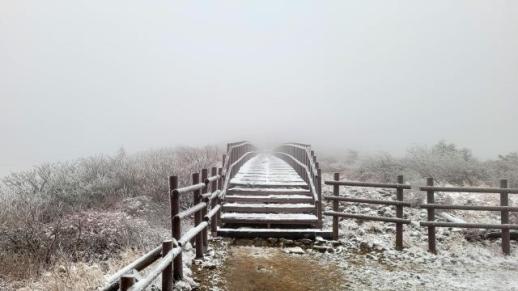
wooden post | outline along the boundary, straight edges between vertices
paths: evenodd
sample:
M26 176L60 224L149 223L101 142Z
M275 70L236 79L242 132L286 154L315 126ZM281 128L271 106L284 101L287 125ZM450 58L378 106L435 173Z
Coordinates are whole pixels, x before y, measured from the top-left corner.
M403 248L403 224L401 223L396 223L396 249L398 250L402 250ZM396 190L396 199L399 201L403 201L403 188L399 186ZM397 205L396 208L396 217L402 219L403 217L403 205ZM402 184L404 183L404 179L402 175L397 176L397 182L398 184Z
M225 179L223 175L223 169L221 168L218 169L218 173L220 176L220 178L218 182L218 190L223 191L223 186ZM219 211L216 215L217 219L215 220L217 221L216 223L219 227L221 220L221 211ZM222 203L221 199L219 197L215 199L217 199L217 203L220 204Z
M171 263L163 270L162 275L162 291L172 291L173 283L173 264ZM173 243L172 245L172 240L167 240L162 243L162 258L164 258L172 249Z
M339 232L339 217L335 216L333 216L333 238L334 240L338 240ZM339 196L339 185L333 185L333 192L334 196ZM336 199L333 202L333 211L338 212L339 210L339 203ZM340 178L340 174L338 173L334 173L334 180L339 182Z
M321 169L319 168L317 168L317 181L316 186L318 194L319 202L317 206L318 222L318 227L321 228L322 228L323 224L322 217L322 195L321 184L322 180L321 173Z
M171 227L172 235L174 238L175 229L174 231L173 219L179 212L180 207L179 204L179 195L175 195L172 191L178 188L178 177L176 176L170 176L169 179L169 184L170 204L170 211Z
M510 255L510 229L506 228L507 229L502 229L502 250L505 255ZM509 206L509 204L508 193L506 193L502 192L501 194L500 192L500 205L503 206ZM507 210L502 210L501 213L501 224L509 224L509 211ZM500 181L500 188L508 188L508 181L504 179Z
M182 252L180 252L176 257L174 260L174 269L173 267L174 275L174 280L178 281L183 279L183 265ZM180 240L181 236L181 219L177 216L175 216L173 222L173 227L174 231L173 236L177 241Z
M205 228L202 232L203 243L204 251L206 251L208 247L208 228ZM204 184L206 182L205 181L208 177L208 169L202 169L201 179ZM204 216L207 214L208 203L208 199L205 200L207 205L199 212L201 212L200 216L202 222ZM206 183L204 188L202 190L202 194L204 194L208 193L208 184Z
M196 258L203 258L203 235L201 231L200 233L196 235L195 240L196 254ZM201 202L201 191L199 190L194 190L193 193L193 201L194 205L196 205ZM201 211L197 211L194 215L194 226L198 226L202 221ZM200 183L200 174L198 173L193 173L192 176L192 184L195 185Z
M217 230L217 217L215 214L211 220L211 233L213 237L216 236ZM211 192L213 192L217 191L218 187L218 181L216 180L214 180L211 185ZM211 176L216 176L217 174L218 169L216 167L212 167L211 170ZM217 204L217 198L213 198L211 202L211 209L213 209Z
M436 249L436 245L435 226L428 226L428 246L429 252L436 254L437 253ZM427 220L431 222L435 220L435 209L433 208L428 208L427 211ZM427 203L429 204L433 204L434 202L434 190L428 190L427 193ZM427 181L427 186L433 186L434 184L434 179L432 178L428 178Z
M224 180L223 177L223 168L219 168L218 171L218 175L220 175L220 177L218 183L218 190L222 190Z
M175 193L172 191L178 188L178 176L170 176L169 180L170 196L170 209L171 215L172 237L179 241L181 235L181 220L175 216L179 213L180 207L180 198L178 193ZM183 280L183 269L182 256L181 252L174 260L174 280Z
M135 276L131 275L123 275L120 279L120 290L122 291L126 291L128 290L135 284L136 280Z

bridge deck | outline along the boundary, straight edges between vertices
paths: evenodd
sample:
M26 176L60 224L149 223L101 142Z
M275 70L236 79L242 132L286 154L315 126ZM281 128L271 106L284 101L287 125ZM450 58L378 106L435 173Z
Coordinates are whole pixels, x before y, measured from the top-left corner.
M287 229L299 228L294 232L300 236L315 236L320 231L316 227L318 220L313 195L309 189L308 185L289 164L272 154L259 154L243 165L239 171L230 181L222 211L221 220L225 227L219 230L220 235L241 236L246 233L250 236L282 236L295 233Z

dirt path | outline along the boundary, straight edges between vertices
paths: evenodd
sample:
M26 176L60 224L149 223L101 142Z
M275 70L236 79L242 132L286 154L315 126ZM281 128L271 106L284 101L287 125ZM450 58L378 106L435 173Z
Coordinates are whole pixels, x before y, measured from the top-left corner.
M226 255L217 263L202 264L195 268L196 279L200 284L200 290L250 291L284 291L341 290L345 290L345 281L340 269L333 263L325 264L308 254L297 254L289 253L284 249L273 247L241 246L233 245L226 249ZM215 258L213 262L219 260Z

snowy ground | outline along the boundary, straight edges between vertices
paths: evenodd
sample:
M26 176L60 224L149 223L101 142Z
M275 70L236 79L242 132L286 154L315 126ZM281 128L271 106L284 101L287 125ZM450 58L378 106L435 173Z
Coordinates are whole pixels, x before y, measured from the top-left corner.
M340 238L338 246L330 252L318 254L322 260L337 262L343 269L352 290L482 290L518 290L518 244L513 240L511 244L511 256L503 256L499 240L470 242L464 238L464 229L437 228L437 241L438 255L427 253L427 229L419 226L418 221L426 221L426 211L418 208L405 208L406 217L414 222L404 228L404 250L400 252L394 249L395 231L394 225L380 222L362 222L352 219L345 219L340 222ZM498 194L453 194L437 194L440 203L485 205L498 205ZM370 205L354 203L341 203L341 211L374 216L394 216L394 208L381 205ZM350 187L341 187L341 194L359 198L382 199L393 199L395 194L390 190L380 190ZM499 212L458 211L449 213L468 222L491 223L499 223ZM422 193L408 191L405 196L417 205L424 197ZM330 227L332 219L326 218L325 226ZM324 191L330 194L331 188L326 186ZM326 208L331 211L331 205L327 203Z

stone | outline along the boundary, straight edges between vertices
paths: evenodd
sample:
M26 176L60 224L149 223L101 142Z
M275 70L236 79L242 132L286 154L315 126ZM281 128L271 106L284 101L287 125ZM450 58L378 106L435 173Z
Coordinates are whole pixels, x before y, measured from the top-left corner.
M304 239L300 239L299 241L304 244L309 245L313 243L313 240L305 238Z
M315 245L314 244L313 249L322 253L324 253L328 251L332 251L332 248L331 247L323 246Z
M304 254L305 252L302 248L297 246L298 247L285 248L284 251L285 252L289 254Z

